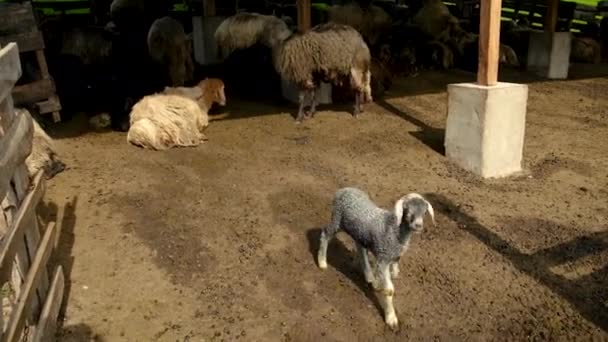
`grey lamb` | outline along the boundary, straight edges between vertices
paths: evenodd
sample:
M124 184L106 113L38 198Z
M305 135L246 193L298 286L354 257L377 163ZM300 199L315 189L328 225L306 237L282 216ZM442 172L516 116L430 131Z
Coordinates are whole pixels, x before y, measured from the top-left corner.
M363 271L366 281L372 284L373 288L382 293L384 301L383 305L385 322L393 329L397 327L398 323L393 304L394 288L391 278L396 278L399 272L398 261L408 247L412 233L420 233L423 229L423 218L428 210L434 225L435 224L434 213L432 205L418 193L411 193L397 200L394 207L394 211L383 209L374 204L366 193L356 188L341 188L334 195L331 223L323 229L320 239L320 245L317 258L319 267L324 270L328 267L326 258L328 245L330 241L340 229L344 230L355 242ZM374 275L370 266L367 251L370 250L376 259L376 268L377 276Z

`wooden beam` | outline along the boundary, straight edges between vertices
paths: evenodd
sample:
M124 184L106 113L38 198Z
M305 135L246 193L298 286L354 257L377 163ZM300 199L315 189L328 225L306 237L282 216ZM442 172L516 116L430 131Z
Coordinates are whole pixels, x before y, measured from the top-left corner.
M35 333L34 342L50 342L55 340L55 334L57 326L57 321L62 301L65 282L63 271L61 266L57 266L53 279L52 284L49 290L47 299L42 311Z
M17 86L13 88L12 94L15 105L19 106L24 105L29 105L39 101L46 100L52 97L56 92L56 88L54 83L52 79L42 79L30 83Z
M17 43L20 53L38 50L41 50L45 48L43 37L41 31L32 31L30 32L4 36L0 37L0 45L6 45L11 42Z
M559 8L559 0L547 0L547 11L545 17L544 32L555 32L558 18Z
M53 250L56 230L54 222L50 222L48 226L39 248L32 263L32 265L27 274L26 281L23 287L23 290L20 295L15 308L11 315L5 335L3 339L8 342L17 342L20 338L25 323L25 319L28 314L28 310L29 304L34 297L36 288L42 277L43 273L42 271L46 269L47 263Z
M13 121L11 127L7 130L5 135L0 138L0 198L3 198L5 193L9 188L9 183L13 176L18 166L23 163L31 152L33 141L33 124L31 116L20 112Z
M18 243L24 240L24 236L29 218L34 217L36 208L44 194L45 190L45 183L43 170L40 170L33 181L33 188L24 199L18 212L16 220L14 220L8 235L4 237L2 243L0 251L0 282L4 283L9 280L11 269L11 265L19 247Z
M492 86L497 84L498 73L499 53L500 24L501 16L501 0L481 0L480 19L479 52L479 60L477 78L477 83L486 86Z
M305 32L311 29L311 0L297 0L297 18L298 30L301 32Z
M215 0L203 0L203 17L211 17L216 15L216 11Z

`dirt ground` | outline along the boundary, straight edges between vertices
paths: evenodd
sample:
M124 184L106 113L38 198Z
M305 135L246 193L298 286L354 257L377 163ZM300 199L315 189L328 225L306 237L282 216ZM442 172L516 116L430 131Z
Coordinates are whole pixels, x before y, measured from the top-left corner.
M228 99L231 118L212 122L207 134L210 140L201 147L155 152L128 146L124 132L91 132L82 116L52 128L68 170L48 182L45 214L61 223L62 232L60 259L69 277L61 338L65 341L276 341L371 341L438 340L608 339L608 77L539 83L529 76L505 73L504 80L529 83L529 93L523 175L502 180L483 181L448 163L442 151L446 113L446 83L474 80L474 75L453 71L431 72L396 82L388 99L368 105L366 113L356 120L340 106L323 107L314 119L295 126L291 108ZM399 196L414 191L425 194L436 208L437 227L428 222L423 233L414 237L409 251L402 259L395 300L401 330L395 333L386 328L373 291L366 285L355 263L352 241L343 233L330 246L328 270L317 269L315 258L319 228L329 221L331 200L336 188L355 185L368 192L378 204L389 208Z

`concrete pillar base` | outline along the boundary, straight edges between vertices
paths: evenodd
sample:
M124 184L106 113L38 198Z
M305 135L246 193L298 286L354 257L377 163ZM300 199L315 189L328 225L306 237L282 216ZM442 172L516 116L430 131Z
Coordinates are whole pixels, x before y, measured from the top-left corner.
M528 85L508 83L499 83L495 86L483 86L471 83L448 84L448 113L445 136L445 148L447 157L461 167L484 178L495 178L508 176L521 171L525 128L525 121L528 93Z
M571 41L572 37L570 32L560 32L548 33L541 31L532 31L530 35L527 62L528 69L540 76L552 79L566 79L568 76L568 71L570 63L570 59Z
M297 86L291 82L285 80L281 80L281 84L282 94L284 98L294 103L299 103L299 90ZM315 96L319 104L332 104L332 89L331 84L322 82L319 89L315 94Z
M214 33L217 28L226 17L214 16L210 17L192 16L193 42L194 54L196 62L202 65L206 65L219 63L220 61L217 57L217 48L214 37Z

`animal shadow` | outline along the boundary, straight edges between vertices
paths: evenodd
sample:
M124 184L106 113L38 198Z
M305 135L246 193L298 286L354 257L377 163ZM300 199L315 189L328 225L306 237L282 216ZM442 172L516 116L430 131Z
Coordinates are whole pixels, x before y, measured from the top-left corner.
M339 240L336 236L330 241L327 252L327 261L330 266L326 271L331 272L332 268L337 270L341 273L357 286L375 306L382 318L383 316L383 309L371 285L367 283L360 268L358 259L353 252L346 247L343 242ZM313 258L315 264L318 268L317 259L317 254L319 246L319 239L323 227L317 227L307 231L307 237L309 244L309 251ZM370 263L373 267L374 263L370 259Z

